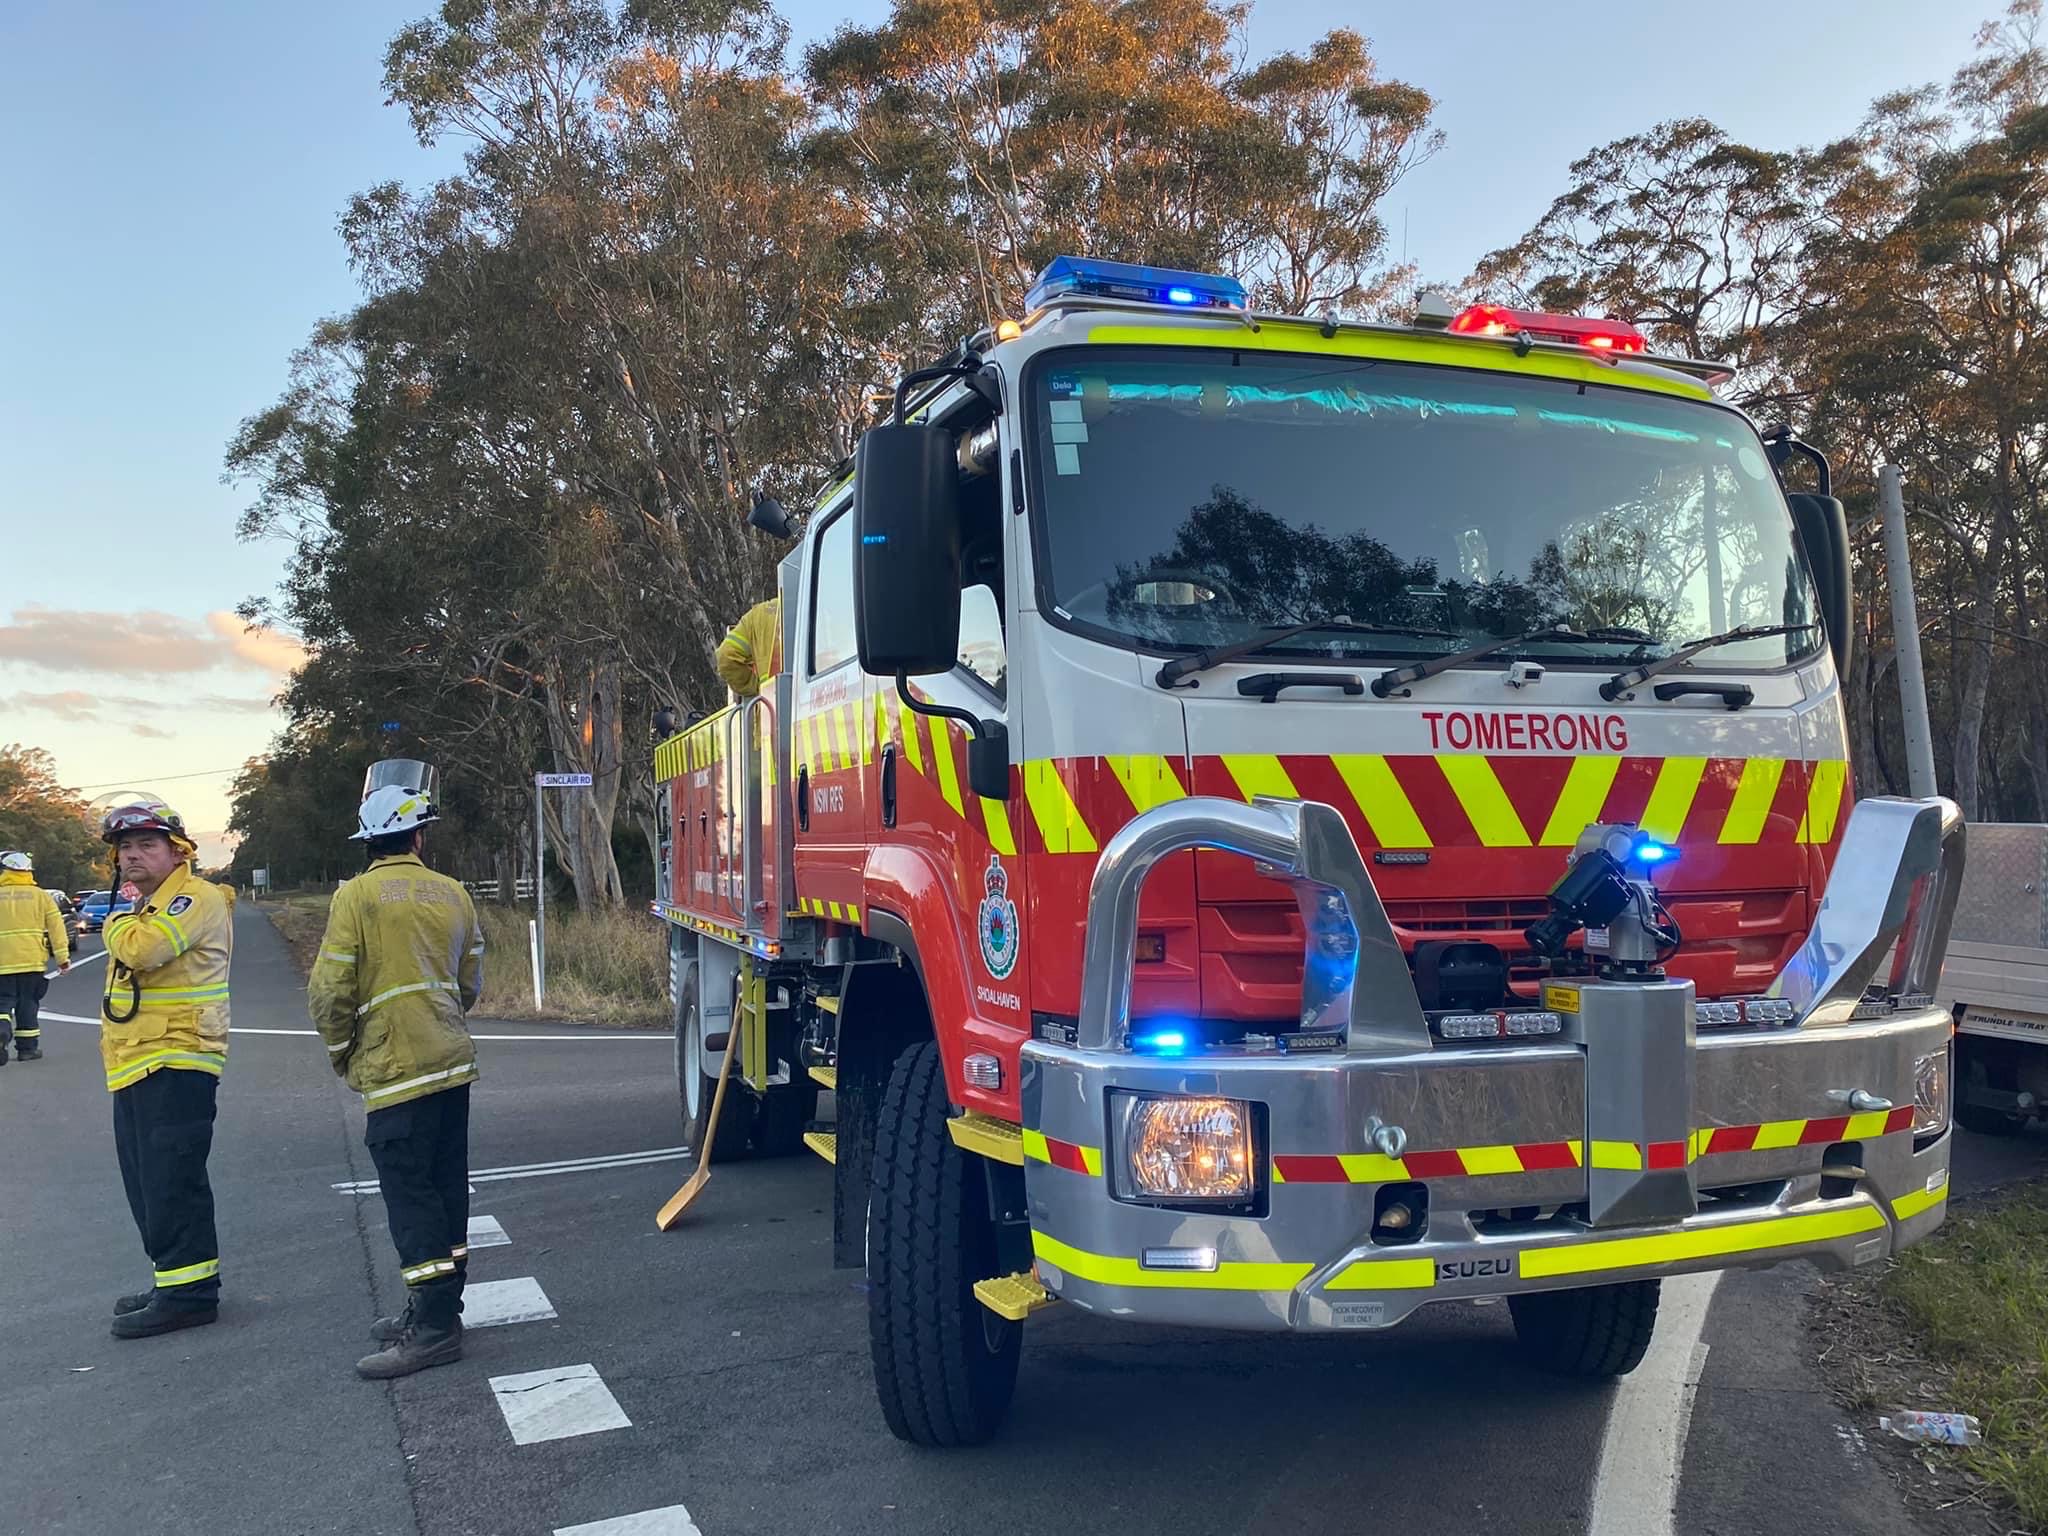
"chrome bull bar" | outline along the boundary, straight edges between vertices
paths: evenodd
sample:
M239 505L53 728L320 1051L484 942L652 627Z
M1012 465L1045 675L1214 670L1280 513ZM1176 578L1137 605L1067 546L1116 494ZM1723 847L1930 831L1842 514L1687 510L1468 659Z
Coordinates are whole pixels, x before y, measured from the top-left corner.
M1694 1033L1690 984L1582 983L1562 1036L1476 1048L1434 1041L1386 911L1342 816L1319 802L1193 798L1160 807L1124 827L1103 852L1092 886L1080 1015L1072 1045L1030 1041L1021 1058L1029 1215L1041 1279L1063 1299L1135 1320L1256 1328L1386 1327L1424 1302L1806 1257L1832 1267L1868 1263L1929 1234L1942 1220L1950 1139L1914 1128L1914 1062L1946 1045L1950 1021L1925 995L1939 971L1965 853L1962 818L1949 801L1864 800L1852 812L1815 930L1771 990L1797 1005L1792 1024ZM1171 853L1205 847L1240 853L1292 886L1305 923L1303 1030L1344 1035L1344 1049L1297 1055L1200 1050L1165 1060L1131 1048L1130 1012L1138 898L1147 873ZM1127 1199L1114 1191L1119 1132L1108 1106L1125 1094L1216 1095L1258 1105L1266 1128L1260 1209L1245 1214ZM1426 1180L1428 1222L1409 1247L1387 1246L1374 1221L1381 1188ZM1154 1269L1157 1256L1207 1256L1207 1272ZM1880 980L1892 997L1865 1000Z

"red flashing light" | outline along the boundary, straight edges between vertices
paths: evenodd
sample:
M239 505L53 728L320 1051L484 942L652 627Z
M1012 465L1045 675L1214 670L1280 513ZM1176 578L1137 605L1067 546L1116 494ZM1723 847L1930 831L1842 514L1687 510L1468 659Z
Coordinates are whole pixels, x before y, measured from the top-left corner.
M1474 304L1459 312L1446 328L1452 333L1485 336L1513 336L1525 333L1539 340L1569 342L1606 355L1644 354L1647 339L1632 326L1623 321L1518 310L1498 305Z

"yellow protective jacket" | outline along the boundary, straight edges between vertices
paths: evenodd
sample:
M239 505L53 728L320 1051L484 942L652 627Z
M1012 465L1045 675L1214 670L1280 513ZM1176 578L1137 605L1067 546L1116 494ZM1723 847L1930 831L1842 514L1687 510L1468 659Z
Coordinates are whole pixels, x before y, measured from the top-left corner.
M472 900L461 884L426 868L417 857L409 854L380 859L337 891L308 986L308 1006L335 1069L363 1098L368 1111L386 1108L473 1081L477 1075L474 1048L463 1019L481 996L484 941Z
M0 872L0 975L31 971L41 975L49 956L63 963L69 959L69 942L63 919L53 899L36 884L32 872L11 870Z
M715 663L718 676L742 699L756 695L764 682L781 670L781 624L778 598L767 600L750 608L717 649Z
M102 1014L102 1052L109 1091L123 1089L162 1068L222 1074L228 1044L233 892L199 878L188 865L180 865L136 911L117 914L105 924L108 968Z

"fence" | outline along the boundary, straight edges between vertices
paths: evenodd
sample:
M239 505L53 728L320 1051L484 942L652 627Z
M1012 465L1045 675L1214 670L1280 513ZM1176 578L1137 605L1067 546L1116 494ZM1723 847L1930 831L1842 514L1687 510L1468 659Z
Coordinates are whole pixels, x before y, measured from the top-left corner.
M500 882L495 879L463 883L475 899L490 901L499 900ZM529 901L533 899L533 880L531 875L521 875L515 879L514 898L518 901Z

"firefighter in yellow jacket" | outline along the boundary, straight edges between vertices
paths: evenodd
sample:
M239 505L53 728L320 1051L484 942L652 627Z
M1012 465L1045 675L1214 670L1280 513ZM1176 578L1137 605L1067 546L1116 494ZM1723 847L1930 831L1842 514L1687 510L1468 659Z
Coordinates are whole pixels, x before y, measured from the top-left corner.
M112 1100L117 1151L127 1199L154 1268L153 1289L118 1299L111 1331L127 1340L215 1322L220 1285L213 1199L206 1169L229 1033L229 973L232 949L233 893L199 878L191 867L195 849L178 814L162 801L148 800L114 807L102 820L102 837L115 846L120 878L139 890L133 910L110 917L103 929L109 963L102 1006L102 1055Z
M716 650L715 663L717 674L740 699L756 696L764 682L781 670L781 624L779 598L770 598L750 608Z
M69 970L69 942L63 919L50 895L35 883L32 857L24 851L0 852L0 1065L7 1063L10 1040L23 1063L41 1058L38 1007L47 988L46 959L55 958L61 974Z
M308 986L308 1004L334 1070L364 1097L367 1140L409 1298L402 1314L377 1320L371 1334L389 1347L358 1361L358 1373L371 1380L400 1376L461 1358L460 1314L467 1259L469 1086L478 1076L474 1050L464 1019L480 998L484 943L472 900L460 883L427 869L420 859L421 828L438 814L424 791L393 785L376 789L362 802L356 839L367 843L370 867L337 891Z

